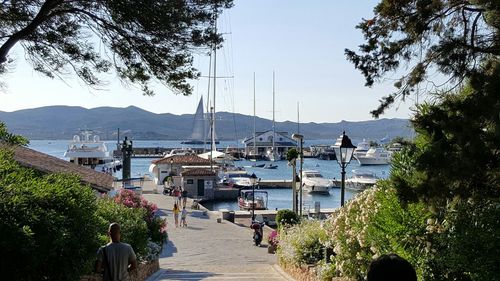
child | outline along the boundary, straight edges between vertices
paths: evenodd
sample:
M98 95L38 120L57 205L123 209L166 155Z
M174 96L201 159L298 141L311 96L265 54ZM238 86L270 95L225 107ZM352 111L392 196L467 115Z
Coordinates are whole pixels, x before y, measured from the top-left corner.
M181 226L186 227L187 227L186 216L187 218L187 211L185 206L184 206L181 213Z
M179 209L178 205L175 202L173 209L174 218L175 222L175 227L178 227L179 226L179 222L178 219L180 210Z

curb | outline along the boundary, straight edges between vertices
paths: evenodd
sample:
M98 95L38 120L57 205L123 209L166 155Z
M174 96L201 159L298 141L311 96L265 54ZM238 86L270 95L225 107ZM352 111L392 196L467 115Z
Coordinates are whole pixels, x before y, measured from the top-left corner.
M277 264L273 264L272 266L281 276L287 280L292 281L297 281L287 273Z

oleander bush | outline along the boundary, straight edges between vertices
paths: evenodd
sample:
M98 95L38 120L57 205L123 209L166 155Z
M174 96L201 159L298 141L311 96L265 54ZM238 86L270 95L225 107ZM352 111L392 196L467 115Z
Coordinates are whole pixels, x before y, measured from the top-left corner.
M315 264L324 259L324 244L321 242L327 240L327 233L321 226L319 221L302 221L301 223L290 227L281 229L279 236L279 241L278 254L280 262L288 265L299 266L307 264Z
M99 243L97 235L98 231L97 227L98 221L95 215L96 203L96 197L92 189L81 184L78 177L72 175L50 174L43 174L28 168L21 167L13 159L13 151L3 148L0 151L0 246L2 258L0 260L0 271L3 280L75 280L81 274L87 272L91 269Z

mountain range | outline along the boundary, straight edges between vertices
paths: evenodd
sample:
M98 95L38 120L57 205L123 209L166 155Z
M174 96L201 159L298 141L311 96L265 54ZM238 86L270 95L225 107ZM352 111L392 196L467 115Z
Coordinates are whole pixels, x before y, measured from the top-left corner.
M48 106L31 109L26 109L10 112L0 112L0 121L5 123L11 133L22 135L30 139L70 139L82 129L87 129L99 134L102 139L116 139L118 127L122 137L126 135L135 140L183 140L189 138L192 130L194 114L188 114L176 115L168 113L156 114L131 105L125 108L101 107L89 109L73 106ZM413 131L408 119L379 119L375 120L351 122L343 121L336 123L300 123L300 133L307 139L336 139L345 130L348 136L355 139L378 139L388 136L392 138L397 136L410 137ZM226 112L216 112L216 134L220 140L232 140L241 139L253 135L253 116ZM276 131L294 133L299 129L295 121L275 122ZM256 117L256 132L272 130L272 120Z

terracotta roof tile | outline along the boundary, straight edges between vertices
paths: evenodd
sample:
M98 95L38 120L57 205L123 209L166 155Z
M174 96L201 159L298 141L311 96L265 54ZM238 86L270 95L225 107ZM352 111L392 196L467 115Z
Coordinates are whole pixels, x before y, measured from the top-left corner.
M216 174L216 173L208 169L203 169L197 168L195 169L189 169L181 173L181 176L215 176Z
M95 170L72 163L28 148L20 146L14 146L14 159L22 166L30 168L46 173L70 173L78 175L83 183L88 184L95 189L102 192L107 192L112 189L114 177L105 173L95 171ZM5 145L0 144L0 147L5 147Z
M210 165L211 161L207 159L202 158L196 155L176 155L168 157L167 157L160 159L151 161L153 162L151 163L158 164L170 164L170 159L173 159L172 164L176 164L187 165L191 164L200 165L207 164L205 165Z

